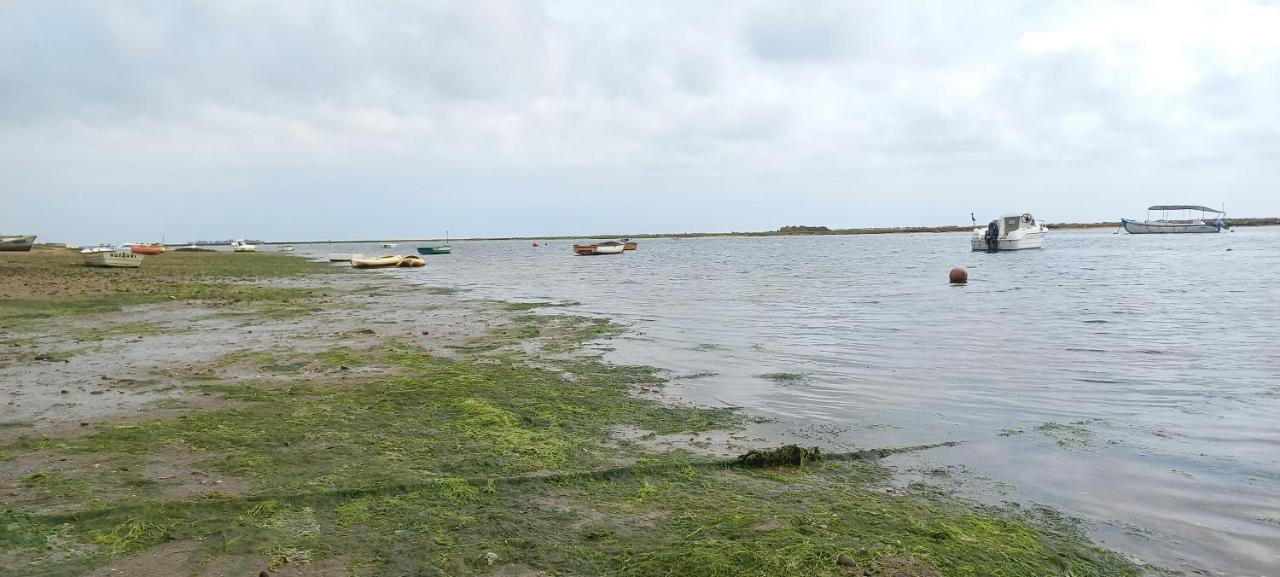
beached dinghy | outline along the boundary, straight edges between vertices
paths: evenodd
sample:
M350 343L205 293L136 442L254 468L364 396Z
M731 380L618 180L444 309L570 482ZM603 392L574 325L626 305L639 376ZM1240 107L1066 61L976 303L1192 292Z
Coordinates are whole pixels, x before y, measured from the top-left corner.
M370 258L352 258L352 264L353 268L367 269L372 268L389 268L393 267L410 268L415 268L425 266L425 261L418 256L414 255L403 256L393 255L387 255L382 257Z
M971 240L972 250L993 252L1041 248L1048 228L1034 219L1030 212L1019 215L1004 215L999 219L991 221L987 227L978 227L971 214L975 226Z
M1125 218L1121 219L1124 229L1131 234L1209 233L1218 233L1228 226L1221 218L1226 214L1221 211L1206 207L1193 205L1156 205L1148 208L1148 221L1138 221ZM1167 211L1182 211L1184 219L1168 219ZM1163 213L1161 219L1151 220L1151 211L1159 211ZM1205 214L1217 215L1211 221L1205 222ZM1191 216L1191 211L1200 211L1199 219Z
M157 244L132 244L129 248L132 253L142 255L156 255L164 253L166 249L163 244Z
M83 257L87 265L99 267L124 268L135 268L139 267L144 258L144 255L121 251L116 251L112 252L96 252L84 253Z
M36 239L36 235L14 235L10 236L0 236L0 251L14 251L23 252L30 251Z

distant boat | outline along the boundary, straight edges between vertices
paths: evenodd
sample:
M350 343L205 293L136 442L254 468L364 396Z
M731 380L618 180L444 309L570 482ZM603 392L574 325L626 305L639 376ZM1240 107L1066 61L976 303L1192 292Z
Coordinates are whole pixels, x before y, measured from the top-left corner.
M290 246L283 246L278 249L280 253L281 252L292 252L295 250L294 247Z
M624 250L629 251L636 250L638 247L638 242L634 241L629 238L626 238L621 241L624 245Z
M411 268L423 267L426 263L421 257L414 255L402 256L390 255L373 258L353 258L351 262L353 267L362 269L375 268L388 268L392 267Z
M1125 218L1121 219L1123 228L1131 234L1205 233L1217 233L1228 226L1222 219L1225 212L1202 206L1192 205L1156 205L1148 208L1148 221L1138 221ZM1171 220L1167 218L1167 211L1181 211L1185 218ZM1162 211L1162 218L1157 220L1151 220L1151 211ZM1205 217L1206 213L1216 215L1212 221L1206 222ZM1200 211L1199 218L1192 218L1190 213L1194 211Z
M600 243L584 245L573 245L574 251L577 255L590 255L621 254L625 249L625 244L617 241L610 241Z
M428 255L451 254L451 246L447 244L443 245L424 247L419 247L416 249L419 254L424 255Z
M163 244L134 244L129 247L132 253L142 255L156 255L164 253L166 249Z
M38 235L15 235L13 236L0 236L0 251L6 251L23 252L30 251Z
M1034 219L1030 212L1019 215L1005 215L998 219L992 221L985 227L978 227L974 218L975 227L971 239L972 251L983 251L994 252L1041 248L1048 228Z
M144 259L144 255L124 251L104 252L100 251L96 252L84 253L83 257L87 265L99 267L122 268L138 268Z
M236 240L231 243L232 251L235 252L256 252L256 246L248 243L243 240Z
M83 254L104 253L108 253L113 252L116 250L109 245L105 244L99 244L98 246L85 248L80 251Z
M389 242L385 242L381 244L381 248L393 248L397 247L397 243Z

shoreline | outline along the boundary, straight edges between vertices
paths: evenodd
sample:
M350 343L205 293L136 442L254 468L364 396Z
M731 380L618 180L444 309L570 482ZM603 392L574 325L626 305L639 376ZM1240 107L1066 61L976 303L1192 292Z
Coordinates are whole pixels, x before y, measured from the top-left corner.
M174 574L373 575L410 572L471 575L700 574L937 575L959 573L1014 575L1137 575L1139 567L1088 542L1079 526L1050 511L980 508L922 482L895 488L877 456L758 467L735 466L711 456L742 454L767 442L744 434L751 422L740 412L661 402L666 381L655 368L607 364L589 344L621 334L622 328L606 320L551 313L554 303L501 303L468 299L465 292L412 286L387 275L359 273L273 254L173 253L150 259L137 276L76 266L78 255L53 265L0 255L0 325L4 330L0 431L0 520L14 536L0 542L0 558L23 574Z

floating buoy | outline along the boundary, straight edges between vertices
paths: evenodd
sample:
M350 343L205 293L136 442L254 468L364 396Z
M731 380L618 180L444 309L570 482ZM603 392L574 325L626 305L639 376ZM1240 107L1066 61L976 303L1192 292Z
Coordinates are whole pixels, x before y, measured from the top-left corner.
M967 283L967 271L962 267L953 267L949 273L949 281L953 284L963 284Z

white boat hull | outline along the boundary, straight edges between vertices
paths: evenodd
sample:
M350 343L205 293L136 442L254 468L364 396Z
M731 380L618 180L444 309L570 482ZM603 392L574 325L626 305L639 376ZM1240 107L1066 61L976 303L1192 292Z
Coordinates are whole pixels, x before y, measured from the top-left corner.
M0 237L0 251L6 251L23 252L30 251L36 239L36 235L17 235L15 236L4 236Z
M145 256L130 252L116 251L114 252L99 252L85 253L83 257L87 265L101 267L124 268L135 268L139 267Z
M1126 219L1122 219L1122 224L1125 230L1131 234L1169 234L1192 233L1219 233L1222 227L1220 223L1206 223L1202 222L1182 223L1151 221L1143 222Z
M618 254L624 251L624 245L611 245L609 246L596 246L596 254Z

